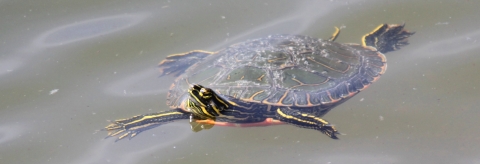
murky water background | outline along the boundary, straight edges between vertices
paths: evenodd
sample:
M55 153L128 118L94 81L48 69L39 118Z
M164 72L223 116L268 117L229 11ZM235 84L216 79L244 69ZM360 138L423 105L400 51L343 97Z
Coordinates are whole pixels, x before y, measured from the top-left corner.
M62 1L45 0L41 1L0 1L0 163L206 163L480 163L480 55L479 1L379 1L277 1L171 1ZM360 37L382 23L404 23L409 30L418 32L409 40L411 44L401 50L387 54L388 69L385 75L368 89L330 112L324 118L335 124L344 135L340 140L332 140L316 131L298 128L288 125L252 128L239 128L217 127L197 133L192 132L186 120L172 123L144 132L132 140L125 140L115 143L113 138L103 139L107 132L97 131L107 125L110 120L168 109L165 103L166 93L173 79L158 77L156 66L166 55L197 49L215 51L233 43L277 33L301 34L326 38L334 31L334 26L344 26L338 42L360 42Z

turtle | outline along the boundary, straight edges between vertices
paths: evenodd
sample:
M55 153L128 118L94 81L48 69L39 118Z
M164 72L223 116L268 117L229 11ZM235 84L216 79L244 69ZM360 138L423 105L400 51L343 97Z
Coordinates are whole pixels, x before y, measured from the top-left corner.
M167 105L171 108L161 112L139 115L130 118L113 121L103 129L108 131L107 137L118 136L116 141L127 137L131 139L146 130L177 120L185 119L190 121L192 131L199 131L203 129L210 129L213 125L246 127L255 126L264 126L282 124L290 124L298 127L316 130L335 140L341 133L329 122L322 118L329 111L365 89L379 78L385 72L387 67L385 53L396 50L408 44L408 38L415 33L404 29L405 24L381 24L371 32L364 35L361 44L334 42L340 33L340 29L335 26L335 31L329 39L322 39L301 35L277 34L234 44L215 52L200 50L195 50L184 53L169 55L159 63L160 76L172 76L176 78L171 86L167 96Z

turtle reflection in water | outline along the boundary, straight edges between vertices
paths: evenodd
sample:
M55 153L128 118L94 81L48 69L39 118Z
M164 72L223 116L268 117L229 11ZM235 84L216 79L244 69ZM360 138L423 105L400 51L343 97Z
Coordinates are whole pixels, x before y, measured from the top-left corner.
M339 33L339 29L327 40L298 35L274 35L235 44L217 52L210 52L198 50L180 54L171 55L159 63L161 75L172 75L177 77L175 81L171 86L167 98L167 104L172 109L161 112L135 116L131 118L114 121L104 129L109 131L108 137L118 136L117 141L126 137L131 138L144 131L172 121L183 119L189 119L195 132L215 125L230 126L262 126L287 123L300 127L317 130L333 139L337 139L338 132L335 127L321 117L334 107L344 102L366 88L386 71L386 58L383 54L397 49L408 44L407 38L415 33L404 30L404 25L388 24L382 24L362 38L362 44L345 44L334 42Z

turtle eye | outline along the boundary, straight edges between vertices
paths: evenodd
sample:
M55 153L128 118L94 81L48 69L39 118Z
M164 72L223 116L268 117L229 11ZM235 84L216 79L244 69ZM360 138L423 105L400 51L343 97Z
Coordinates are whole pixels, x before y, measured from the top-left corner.
M201 88L199 94L203 99L211 99L212 97L212 93L210 89L206 88Z

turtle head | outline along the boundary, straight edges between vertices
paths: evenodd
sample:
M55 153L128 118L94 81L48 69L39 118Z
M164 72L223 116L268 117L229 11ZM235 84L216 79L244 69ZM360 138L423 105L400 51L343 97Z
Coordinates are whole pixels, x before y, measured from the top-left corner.
M201 85L195 84L190 86L189 91L190 95L190 99L194 101L197 106L200 106L208 108L214 108L220 110L222 110L229 107L229 105L226 100L221 97L216 93L212 89L204 87Z
M204 119L215 119L216 116L222 115L222 111L228 108L229 106L224 99L214 92L212 89L204 87L200 85L194 84L196 85L191 85L188 91L191 96L186 100L185 105L185 110L190 112L196 117Z
M191 97L195 99L197 101L203 104L206 104L211 100L214 93L210 88L206 88L201 85L196 84L192 84L194 85L191 85L189 90L190 96Z

